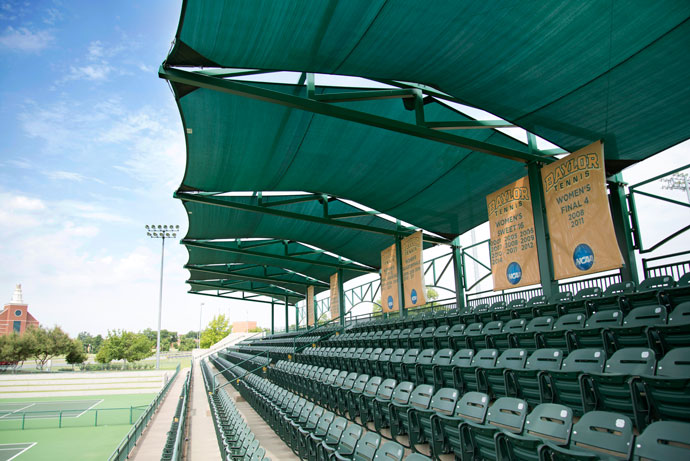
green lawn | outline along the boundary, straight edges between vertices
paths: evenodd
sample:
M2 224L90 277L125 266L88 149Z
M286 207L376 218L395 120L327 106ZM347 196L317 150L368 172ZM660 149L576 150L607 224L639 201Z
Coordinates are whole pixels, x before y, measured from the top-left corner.
M103 410L114 408L146 407L157 395L153 393L117 395L27 398L2 399L6 411L12 407L11 403L36 403L35 407L47 408L51 402L55 403L54 407L81 407L74 401L85 400L84 408L92 407L92 402L99 402L78 418L64 416L63 427L58 429L58 419L48 414L40 416L36 419L30 418L25 421L25 430L18 429L22 420L16 418L16 414L5 415L6 420L0 420L0 444L36 443L36 444L15 458L16 461L48 460L106 460L126 435L132 426L128 424L129 411ZM11 450L6 450L0 445L0 461L4 460L3 453L10 455ZM134 411L134 421L143 413L144 408ZM94 426L95 409L99 409L98 426Z

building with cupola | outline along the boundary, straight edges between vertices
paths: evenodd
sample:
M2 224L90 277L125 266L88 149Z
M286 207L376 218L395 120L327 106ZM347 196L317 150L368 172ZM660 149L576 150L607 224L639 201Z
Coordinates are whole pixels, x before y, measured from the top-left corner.
M4 305L3 309L0 313L0 336L15 332L21 335L30 325L39 326L39 322L28 312L28 304L24 302L23 297L21 284L17 284L10 302Z

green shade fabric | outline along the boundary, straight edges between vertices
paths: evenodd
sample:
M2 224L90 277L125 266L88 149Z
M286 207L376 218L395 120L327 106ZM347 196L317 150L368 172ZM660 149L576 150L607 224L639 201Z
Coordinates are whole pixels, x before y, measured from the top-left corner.
M266 296L274 299L282 303L287 295L288 304L293 305L298 302L304 300L304 296L272 285L252 282L234 281L223 283L216 281L206 281L202 282L190 283L191 288L189 292L194 293L212 294L218 296L226 294L243 292Z
M519 2L510 1L478 2L437 1L430 3L415 0L281 1L230 0L213 2L185 0L175 45L166 63L172 66L213 66L254 69L290 70L413 82L430 85L472 105L487 110L572 152L598 139L605 140L607 160L639 161L688 138L690 131L690 23L690 2L674 0L657 1Z

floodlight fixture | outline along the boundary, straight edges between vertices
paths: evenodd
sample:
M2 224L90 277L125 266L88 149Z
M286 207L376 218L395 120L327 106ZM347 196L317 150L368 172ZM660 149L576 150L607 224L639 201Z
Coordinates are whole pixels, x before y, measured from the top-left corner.
M675 173L659 180L662 182L662 189L669 190L681 190L685 191L688 199L688 203L690 203L690 181L688 178L688 173L682 172L684 173Z

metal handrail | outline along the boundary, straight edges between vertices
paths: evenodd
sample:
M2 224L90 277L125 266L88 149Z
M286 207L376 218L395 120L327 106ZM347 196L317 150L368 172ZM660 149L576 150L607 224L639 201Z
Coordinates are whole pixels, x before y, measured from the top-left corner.
M212 383L215 390L216 384L216 376L224 371L227 371L233 368L260 356L264 354L266 354L266 358L271 359L268 355L268 351L263 351L244 360L236 364L232 364L232 365L221 370L212 375Z

